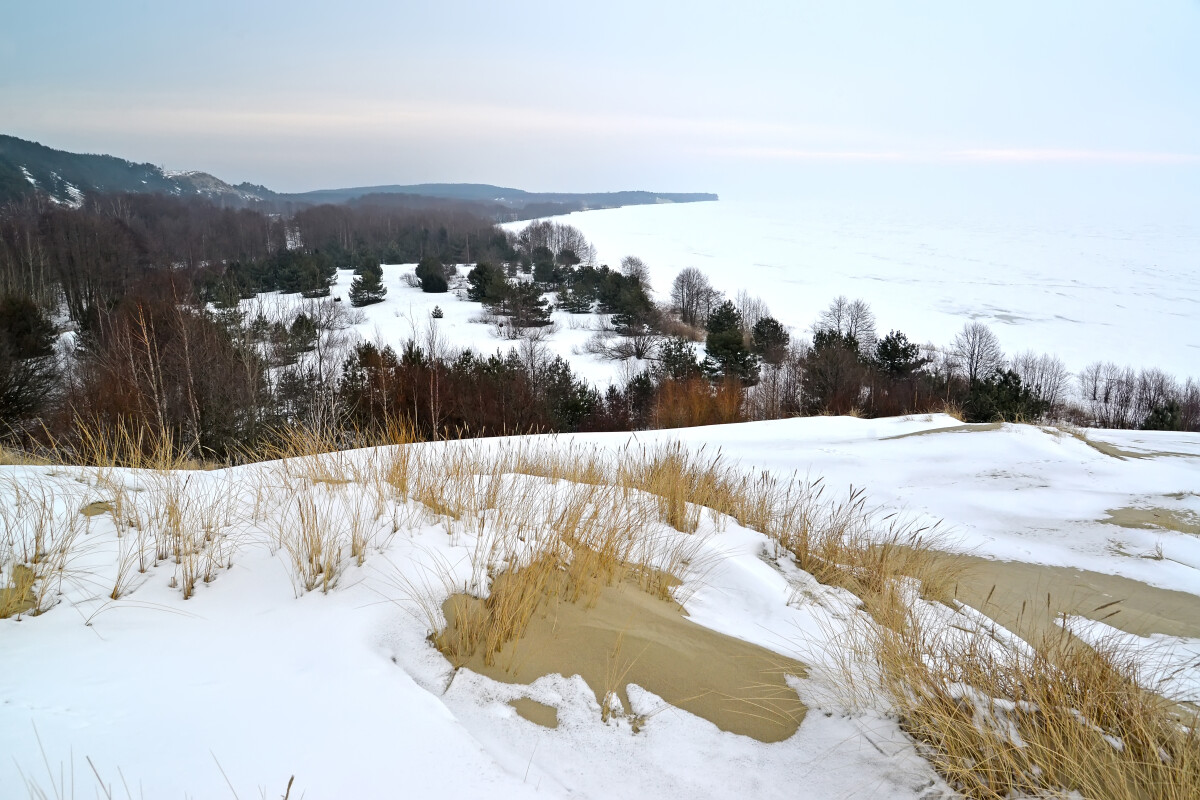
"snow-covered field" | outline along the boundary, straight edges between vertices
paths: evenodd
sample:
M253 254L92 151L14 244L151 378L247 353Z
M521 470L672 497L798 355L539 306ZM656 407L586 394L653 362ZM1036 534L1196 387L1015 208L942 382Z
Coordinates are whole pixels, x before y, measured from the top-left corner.
M351 326L352 338L389 345L398 350L406 341L413 340L427 349L433 348L446 352L470 349L485 356L499 351L506 354L512 349L521 349L526 339L510 338L489 322L483 304L466 300L465 276L474 265L458 265L458 276L451 278L452 290L446 293L425 293L407 283L405 276L412 277L416 264L382 265L382 283L388 291L382 302L358 308L350 308L348 293L355 276L351 269L338 270L336 282L331 286L331 297L339 297L350 316L362 319ZM620 383L644 367L635 360L620 362L603 359L585 352L584 345L594 334L600 315L575 315L556 310L552 315L553 324L547 328L531 329L531 334L538 337L537 345L567 360L577 376L602 389L613 382ZM312 303L297 294L267 293L241 303L241 307L251 318L260 313L270 321L281 320L288 324L296 313ZM444 314L439 320L431 316L436 307Z
M809 677L789 679L809 709L795 736L770 745L728 732L636 688L628 692L641 730L621 718L604 723L592 688L570 675L548 675L528 686L503 683L451 666L429 642L429 610L456 587L479 586L482 530L390 492L372 478L396 449L331 456L319 470L280 462L207 472L159 473L34 466L0 467L5 536L29 535L38 525L74 537L47 612L0 623L0 796L92 797L100 775L115 797L279 797L293 774L292 797L647 797L928 798L945 796L947 789L885 709L848 699L838 671L850 630L866 618L848 593L822 586L777 553L764 535L705 513L694 534L682 534L649 520L642 532L660 542L687 540L705 569L683 574L678 593L692 621L806 663ZM917 524L942 519L943 547L977 555L1083 568L1193 595L1200 594L1200 539L1186 528L1200 517L1200 435L1089 431L1089 440L1036 426L962 427L946 416L897 419L810 418L665 432L583 435L421 445L425 466L452 461L455 450L598 448L597 459L626 447L678 441L742 468L822 480L829 500L863 487L880 517L896 511ZM320 526L342 535L337 585L327 593L300 587L283 541L300 520L305 496ZM171 528L202 543L206 555L191 599L183 599L187 568L167 557L139 572L139 552ZM1200 692L1199 640L1159 637L1177 691ZM1124 508L1160 509L1181 529L1111 525L1110 511ZM508 702L522 696L557 708L558 728L544 728L518 715ZM532 481L545 501L563 486L526 476L503 490ZM361 565L350 555L354 538L366 544Z
M582 212L555 218L580 229L596 247L600 261L615 267L625 255L638 255L648 264L656 291L665 296L675 275L684 267L697 267L730 297L742 290L765 299L777 319L804 333L836 295L867 300L877 317L881 334L898 328L914 341L948 345L966 321L979 320L991 326L1009 354L1031 349L1058 355L1073 372L1097 360L1163 369L1179 377L1200 375L1200 269L1200 228L1190 224L1119 218L1112 222L1094 217L1081 221L1064 214L1043 218L1028 210L1012 218L946 213L935 216L897 207L884 214L838 207L773 205L725 200L707 203L629 207Z

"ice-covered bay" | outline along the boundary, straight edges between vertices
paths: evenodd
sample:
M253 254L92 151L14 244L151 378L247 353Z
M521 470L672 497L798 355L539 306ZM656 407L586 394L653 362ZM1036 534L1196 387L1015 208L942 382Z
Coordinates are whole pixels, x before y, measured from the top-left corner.
M1003 215L919 213L902 209L885 213L724 200L710 203L629 207L581 212L558 218L581 229L596 247L600 261L615 266L624 255L637 255L648 263L656 291L665 296L675 275L684 267L696 267L729 296L742 289L763 298L780 320L803 333L836 295L864 298L874 308L881 332L897 328L916 341L946 345L967 320L980 320L993 328L1009 354L1030 349L1058 354L1074 372L1095 360L1159 367L1178 376L1200 374L1200 228L1176 220L1079 218L1050 220L1033 212Z

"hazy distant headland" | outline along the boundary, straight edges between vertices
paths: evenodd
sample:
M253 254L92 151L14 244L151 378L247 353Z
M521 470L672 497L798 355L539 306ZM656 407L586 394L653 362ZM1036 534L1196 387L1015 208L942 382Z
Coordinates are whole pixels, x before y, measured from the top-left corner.
M7 135L0 135L0 203L42 195L60 204L80 206L88 195L131 192L203 197L226 206L251 206L283 211L311 205L368 203L410 207L455 207L504 222L586 210L650 204L718 201L717 194L632 191L589 193L533 192L484 184L451 184L433 183L324 189L301 193L278 193L264 186L248 183L232 184L200 171L170 172L149 163L139 164L109 155L70 153Z

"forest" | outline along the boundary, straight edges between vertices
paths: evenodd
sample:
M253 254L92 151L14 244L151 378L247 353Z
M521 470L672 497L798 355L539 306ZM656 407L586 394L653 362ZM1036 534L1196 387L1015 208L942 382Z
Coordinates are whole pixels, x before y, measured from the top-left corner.
M884 416L948 411L969 422L1013 421L1162 430L1200 430L1200 385L1155 370L1095 362L1075 376L1052 354L1005 354L986 325L969 321L951 344L917 344L899 330L881 334L867 302L836 297L804 335L793 335L758 298L744 292L727 298L693 267L676 276L665 301L655 302L645 264L632 255L614 267L596 264L595 251L577 229L557 222L533 222L515 234L449 200L430 207L368 196L349 204L309 206L289 214L220 206L203 198L140 194L92 195L77 209L34 197L0 209L0 419L9 448L81 450L85 441L117 430L134 448L167 446L185 456L219 464L248 460L293 427L319 429L347 439L402 424L423 438L678 427L817 414ZM479 303L507 343L493 353L453 352L430 341L364 342L351 335L357 308L383 299L380 264L417 263L412 282L428 293L455 291L466 301ZM542 347L553 310L596 317L588 355L637 365L623 383L600 390L577 377L567 361ZM305 301L287 321L255 317L240 302L267 292L299 294ZM358 273L348 298L329 295L338 268Z

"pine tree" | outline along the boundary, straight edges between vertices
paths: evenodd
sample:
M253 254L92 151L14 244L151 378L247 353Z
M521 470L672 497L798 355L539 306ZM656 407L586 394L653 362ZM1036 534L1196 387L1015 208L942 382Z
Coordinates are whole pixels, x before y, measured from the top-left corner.
M680 380L691 378L699 374L701 370L701 366L697 360L695 349L690 341L681 337L673 336L660 343L658 350L658 371L665 378Z
M768 316L762 318L753 326L751 334L752 350L770 364L779 364L786 357L788 347L790 343L790 335L780 322L772 317Z
M504 274L497 268L485 262L480 262L467 274L467 298L472 301L491 304L503 299L507 290L507 284Z
M753 383L758 377L758 359L745 347L741 316L734 304L727 300L715 308L709 316L707 326L706 357L702 366L711 379L736 378L745 383Z
M911 343L903 333L894 330L878 342L875 353L875 364L884 374L897 379L908 377L923 366L927 360L920 358L918 345Z
M415 273L423 292L430 293L443 293L448 291L448 281L446 269L440 260L434 257L425 257L418 263Z
M569 288L558 293L558 308L572 314L590 314L594 304L593 298L584 286L579 288Z
M388 291L382 284L382 270L377 264L363 266L352 283L349 294L351 306L359 307L381 302Z

